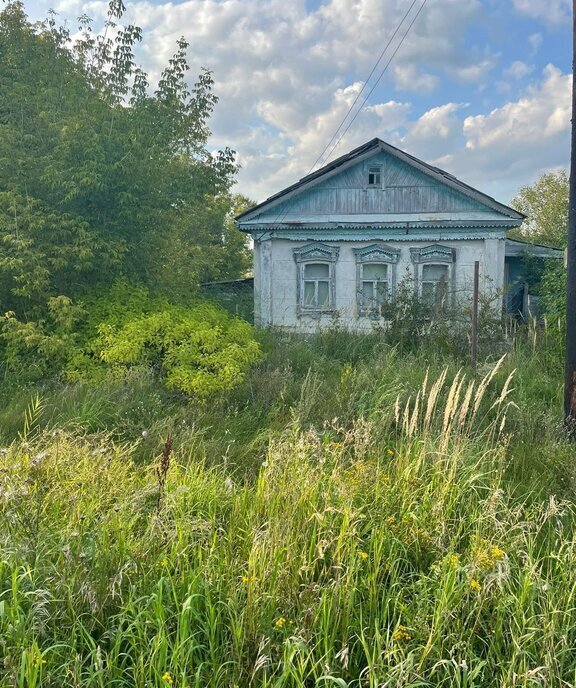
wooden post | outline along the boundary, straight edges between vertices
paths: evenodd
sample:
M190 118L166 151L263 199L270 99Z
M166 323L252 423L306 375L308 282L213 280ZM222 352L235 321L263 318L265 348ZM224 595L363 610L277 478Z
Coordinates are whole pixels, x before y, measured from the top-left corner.
M473 300L472 309L472 321L471 344L471 360L472 366L475 370L477 363L478 330L478 313L479 291L479 261L475 261L474 266Z
M569 201L568 234L566 257L567 270L566 313L566 346L565 369L564 409L564 419L567 430L574 437L576 429L576 128L574 119L576 115L576 84L573 78L572 89L571 161L569 188ZM573 75L576 67L576 0L573 1Z

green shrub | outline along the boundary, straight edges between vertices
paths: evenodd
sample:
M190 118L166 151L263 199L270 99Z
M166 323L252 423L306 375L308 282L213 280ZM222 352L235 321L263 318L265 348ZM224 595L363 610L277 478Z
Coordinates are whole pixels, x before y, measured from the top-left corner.
M244 321L230 316L223 310L213 305L200 303L188 308L163 303L158 310L146 308L149 312L130 314L121 324L106 322L99 327L99 335L87 345L86 349L72 360L67 375L72 379L100 379L108 374L116 375L135 367L149 367L156 371L168 388L201 398L229 390L243 380L249 368L263 357L260 347L253 337L252 327Z
M74 303L67 297L62 295L48 299L48 316L44 319L25 321L19 320L13 311L6 312L0 322L0 341L3 345L5 361L8 369L22 381L34 381L60 371L73 351L77 350L80 335L77 329L78 324L86 313L82 306Z
M565 324L566 294L566 271L562 263L556 260L548 261L540 282L539 289L540 303L543 314L551 321L559 321Z

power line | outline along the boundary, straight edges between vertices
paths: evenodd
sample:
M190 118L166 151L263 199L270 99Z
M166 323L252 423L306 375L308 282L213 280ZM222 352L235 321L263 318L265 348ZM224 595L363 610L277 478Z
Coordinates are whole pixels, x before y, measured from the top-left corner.
M423 0L421 5L411 21L397 46L385 65L377 79L358 109L331 149L326 159L330 157L348 131L362 109L382 78L398 51L403 44L412 27L426 4L427 0ZM310 169L306 176L312 172L317 163L322 157L338 133L338 132L348 117L370 78L376 69L386 51L399 31L417 1L418 0L414 0L410 6L382 52L370 74L349 110L328 144ZM288 213L291 201L289 199L286 203L286 208L277 215L276 219L270 224L275 225L280 223Z
M413 18L395 50L394 51L374 84L363 101L360 107L356 112L328 154L327 160L337 147L353 123L382 78L388 67L402 45L412 27L426 4L427 0L423 0L422 4Z
M324 155L338 134L341 128L344 124L355 106L367 85L394 39L418 0L413 0L410 6L388 41L377 60L359 92L336 130L323 150L312 165L308 174L312 172L316 166L322 159Z

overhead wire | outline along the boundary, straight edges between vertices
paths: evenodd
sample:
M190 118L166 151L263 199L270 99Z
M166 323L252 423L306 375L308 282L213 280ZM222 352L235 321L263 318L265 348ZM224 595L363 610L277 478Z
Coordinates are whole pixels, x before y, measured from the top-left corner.
M393 33L380 55L370 73L342 121L334 133L330 140L316 160L305 177L312 173L315 167L322 158L338 134L338 133L348 118L378 66L418 0L413 0L411 4ZM391 63L393 59L403 44L407 36L427 2L427 0L423 0L421 5L412 19L395 49L383 68L375 82L342 133L333 145L325 159L326 161L330 157L344 137L381 80ZM289 211L290 202L289 200L284 210L280 212L276 218L271 224L274 225L280 224Z
M411 4L386 44L368 76L364 81L362 86L338 127L325 147L316 159L310 169L309 174L313 171L317 164L323 159L324 155L338 134L340 130L345 123L368 84L373 75L388 49L412 10L418 0L413 0Z
M421 5L411 21L400 41L374 84L358 109L328 154L327 159L329 158L345 135L361 111L375 89L400 48L404 42L408 34L427 2L427 0L423 0Z

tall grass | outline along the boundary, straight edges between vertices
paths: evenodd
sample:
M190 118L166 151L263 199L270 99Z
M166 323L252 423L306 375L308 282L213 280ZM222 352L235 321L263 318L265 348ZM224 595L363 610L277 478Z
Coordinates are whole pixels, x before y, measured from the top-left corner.
M0 455L0 686L119 686L238 687L363 686L570 686L576 682L576 584L572 575L576 561L574 505L550 495L520 497L507 476L515 408L517 378L504 360L492 363L478 379L455 367L413 366L411 379L390 350L372 356L389 378L374 382L374 366L341 361L330 377L333 394L326 400L326 380L312 364L297 385L289 375L290 359L278 377L277 429L251 447L252 472L238 473L225 456L207 456L208 442L187 443L176 432L173 451L151 456L153 437L133 443L101 434L78 435L29 424L25 439L17 439ZM252 388L254 409L266 393Z

